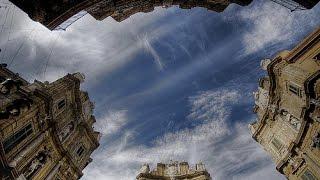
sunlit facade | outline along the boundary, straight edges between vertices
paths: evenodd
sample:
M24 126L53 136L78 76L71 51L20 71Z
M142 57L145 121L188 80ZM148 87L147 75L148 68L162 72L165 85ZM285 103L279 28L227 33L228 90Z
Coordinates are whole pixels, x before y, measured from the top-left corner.
M1 179L16 179L20 180L31 179L45 179L66 180L79 179L82 175L82 171L92 160L89 155L99 146L100 133L93 130L93 124L96 120L92 114L94 106L87 93L80 90L80 84L84 81L84 77L81 73L69 74L51 83L47 82L41 82L36 80L32 83L29 83L18 75L7 69L5 64L0 64L0 109L0 148L1 158L0 171Z
M152 170L149 169L151 168L147 164L142 166L139 175L135 178L138 180L177 180L181 179L186 180L211 180L211 179L210 175L205 168L205 165L201 163L197 164L196 164L195 168L191 168L187 162L172 162L168 164L158 163L156 169Z
M320 178L320 59L320 29L318 29L310 35L292 50L282 52L272 60L263 60L261 64L262 68L267 71L268 75L260 80L258 91L254 93L256 104L253 111L257 114L258 120L249 126L254 139L271 155L273 160L276 164L276 169L290 179L315 180Z

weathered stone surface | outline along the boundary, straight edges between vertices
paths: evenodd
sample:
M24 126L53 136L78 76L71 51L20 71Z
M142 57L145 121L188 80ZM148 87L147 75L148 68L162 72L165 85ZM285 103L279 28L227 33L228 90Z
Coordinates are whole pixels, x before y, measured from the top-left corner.
M281 53L268 64L262 63L263 67L267 70L268 75L260 85L258 92L255 93L256 106L254 111L258 116L258 120L249 126L255 140L263 146L266 151L270 154L277 165L277 170L282 173L289 179L320 179L320 157L319 140L320 124L319 120L320 108L317 102L320 98L320 64L317 58L320 53L320 29L318 29L310 35L290 52ZM266 87L264 82L268 82Z
M0 153L1 157L0 172L0 178L19 179L55 179L66 180L79 179L82 175L82 171L91 160L90 155L99 145L99 133L93 130L94 117L92 113L94 107L92 102L90 101L87 93L80 90L80 83L84 81L84 76L78 73L74 74L69 74L51 83L44 83L37 81L33 83L29 83L9 70L4 66L0 66L0 78L2 87L7 86L5 91L0 91L0 107L1 113L8 115L0 117L0 136L1 144ZM8 85L9 80L12 83Z
M200 163L195 165L195 168L191 168L187 162L172 162L168 164L158 163L156 169L150 171L149 165L144 165L141 167L140 174L135 178L138 180L177 180L181 179L186 180L211 180L210 174L206 171L204 164Z

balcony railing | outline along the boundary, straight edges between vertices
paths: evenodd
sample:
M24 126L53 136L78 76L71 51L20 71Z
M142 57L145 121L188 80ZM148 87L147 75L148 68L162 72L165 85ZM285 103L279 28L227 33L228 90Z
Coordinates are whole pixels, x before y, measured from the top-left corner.
M291 0L270 0L278 4L291 10L292 11L306 10L306 8L295 2Z

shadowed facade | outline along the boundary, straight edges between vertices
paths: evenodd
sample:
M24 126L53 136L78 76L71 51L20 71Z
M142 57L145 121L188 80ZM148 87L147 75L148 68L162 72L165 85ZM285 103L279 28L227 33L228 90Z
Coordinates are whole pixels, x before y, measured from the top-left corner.
M88 93L80 90L80 83L84 82L84 77L81 73L69 74L51 83L47 82L42 83L36 80L30 84L18 75L7 69L5 64L0 64L0 71L0 156L0 179L15 179L19 180L40 179L70 180L75 179L79 179L82 175L82 171L92 160L90 157L91 153L99 146L100 133L93 130L93 124L96 118L92 115L94 106L89 98Z
M168 7L176 5L184 9L189 9L195 7L202 7L212 11L221 12L232 3L236 3L240 5L247 5L253 0L204 0L200 1L192 0L35 0L31 1L27 0L9 0L29 15L29 17L35 21L39 22L51 30L65 29L74 22L83 16L88 13L98 20L102 20L109 16L113 17L117 21L122 21L134 14L140 12L148 12L153 11L155 7L159 6L164 7Z

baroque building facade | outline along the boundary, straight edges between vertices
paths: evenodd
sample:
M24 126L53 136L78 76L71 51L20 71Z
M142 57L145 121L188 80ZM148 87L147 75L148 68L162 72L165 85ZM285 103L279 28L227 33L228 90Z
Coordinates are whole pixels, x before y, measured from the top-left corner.
M92 160L89 155L99 146L100 133L93 130L93 125L95 118L92 114L95 105L89 99L88 93L80 90L80 85L84 80L84 75L79 73L69 74L51 83L47 82L41 82L36 80L31 84L18 75L7 69L5 64L0 64L0 70L0 156L0 178L5 180L9 179L26 180L32 179L61 180L66 180L79 179L82 175L82 171Z
M200 1L194 0L65 0L61 1L53 0L37 0L33 1L23 0L9 0L15 5L28 14L30 18L42 24L51 30L65 29L84 15L88 13L98 20L102 20L110 16L120 22L134 14L140 12L150 12L154 10L154 8L158 6L167 8L171 6L176 5L184 9L189 9L195 7L203 7L216 12L222 12L229 4L234 3L241 5L248 5L253 0L204 0Z
M254 112L257 114L258 120L249 125L253 137L271 156L276 165L276 169L283 174L289 179L314 180L320 179L320 27L290 51L283 51L272 60L268 59L261 62L262 68L267 71L268 76L260 79L259 84L258 91L254 93L255 103Z
M140 170L140 172L136 178L138 180L211 180L210 174L209 174L205 168L205 165L201 163L196 164L195 168L191 168L187 162L171 162L168 164L158 163L156 169L152 170L150 170L150 168L148 164L143 165Z

